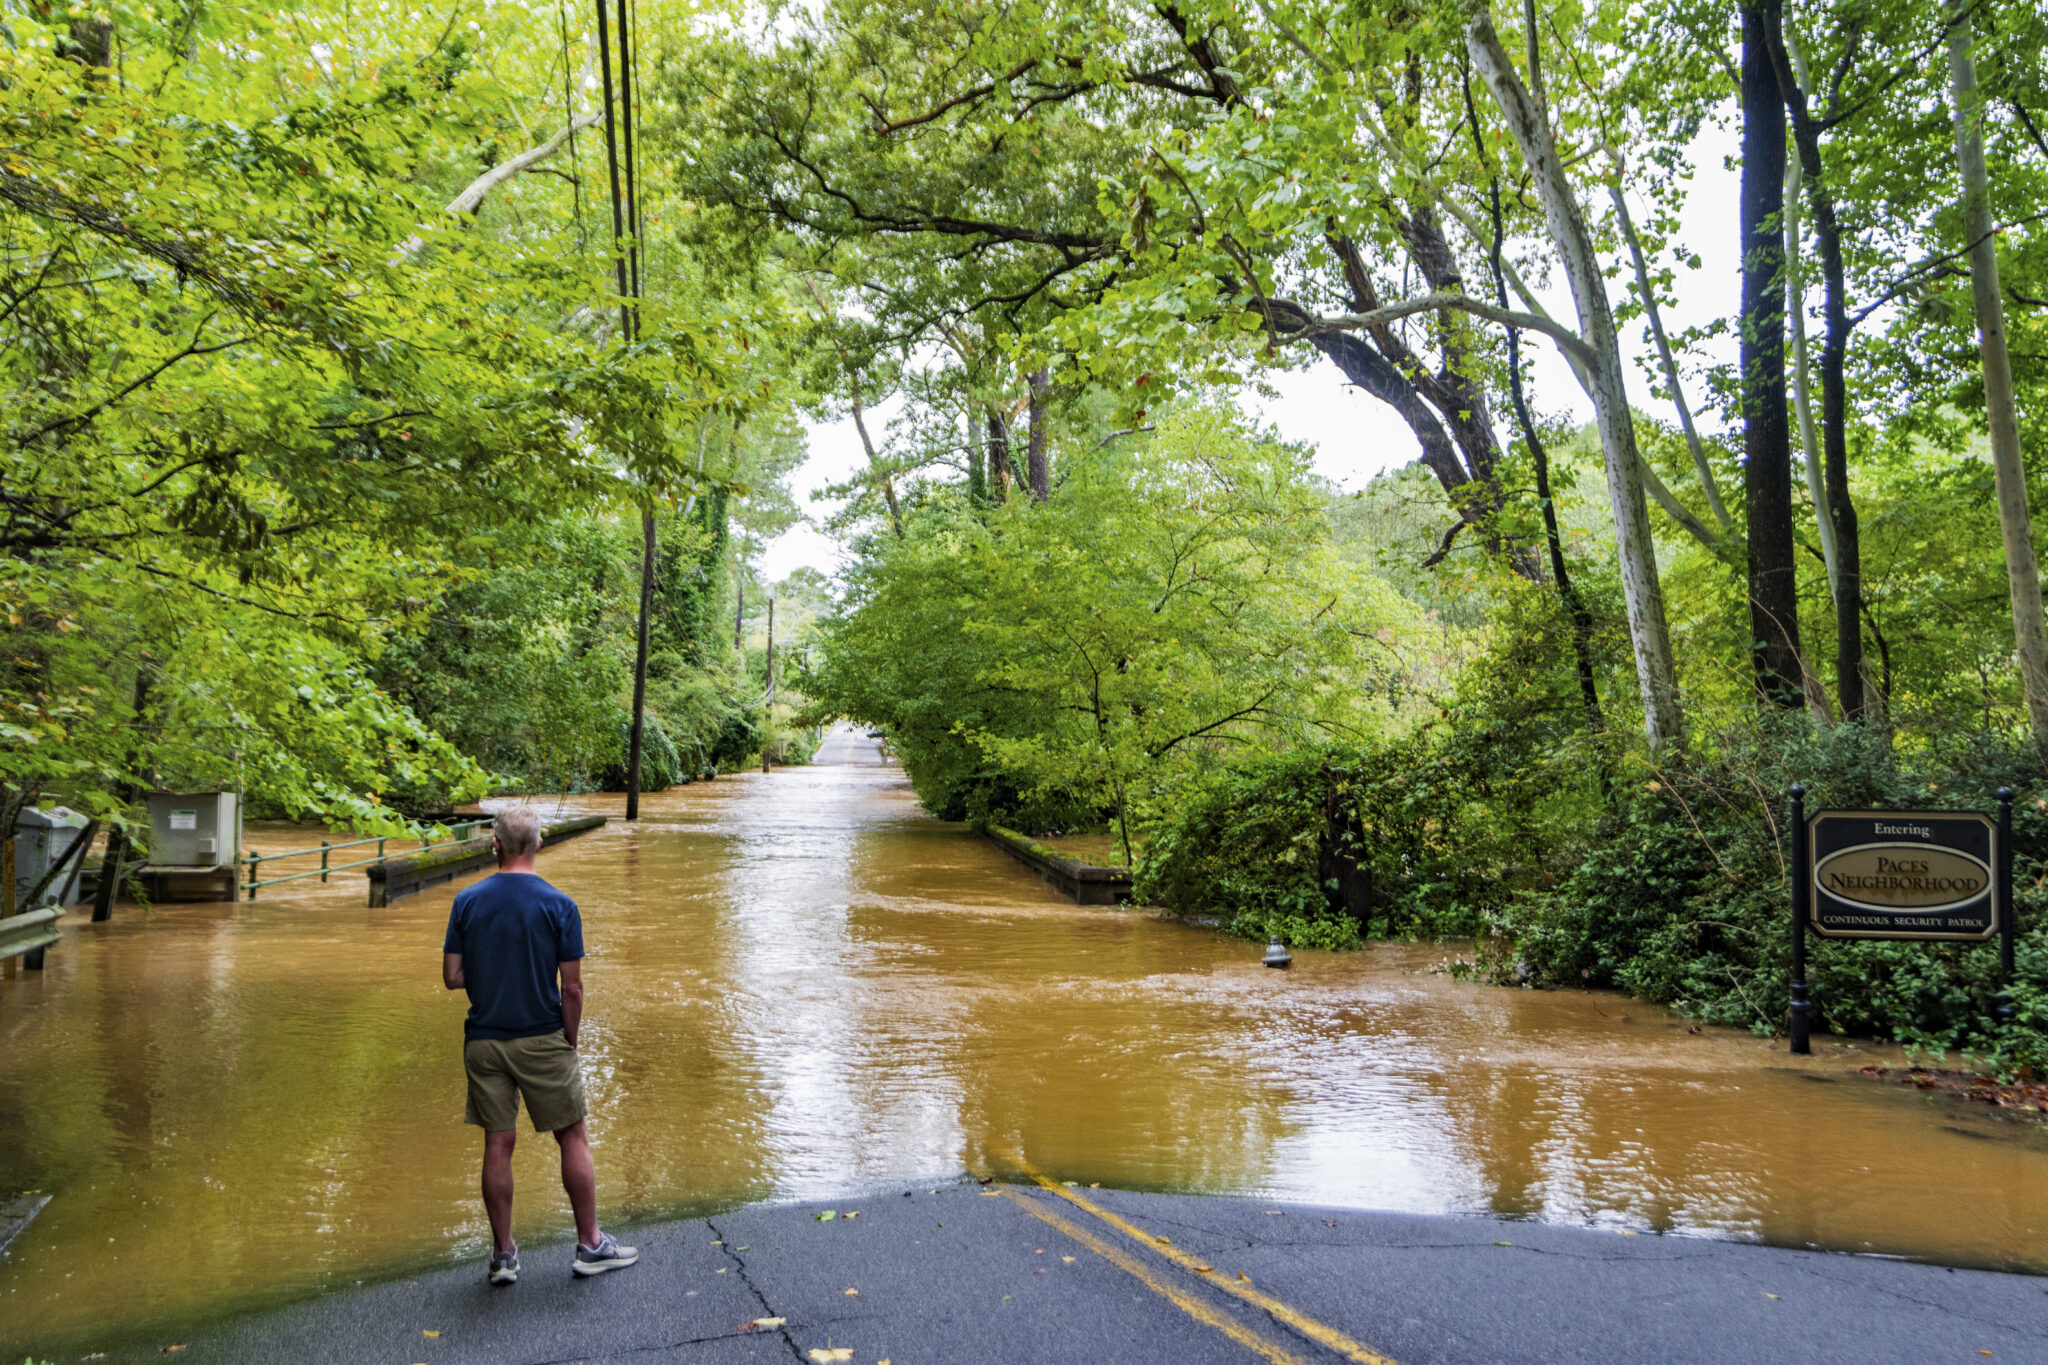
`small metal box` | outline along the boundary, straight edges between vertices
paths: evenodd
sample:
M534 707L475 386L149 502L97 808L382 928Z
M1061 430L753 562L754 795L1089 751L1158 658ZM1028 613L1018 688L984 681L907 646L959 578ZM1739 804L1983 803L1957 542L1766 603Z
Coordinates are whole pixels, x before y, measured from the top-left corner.
M231 792L180 794L159 792L148 795L152 829L148 863L158 867L212 867L234 860L240 849L240 814L236 795Z

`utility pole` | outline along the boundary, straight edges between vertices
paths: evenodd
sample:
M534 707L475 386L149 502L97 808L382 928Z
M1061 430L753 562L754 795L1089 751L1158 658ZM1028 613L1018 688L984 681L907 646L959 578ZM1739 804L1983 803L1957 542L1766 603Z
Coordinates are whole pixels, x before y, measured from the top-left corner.
M657 546L656 520L651 504L642 510L643 552L627 780L626 820L637 820L641 785L644 733L646 682L648 665L651 603Z
M762 769L765 774L770 768L767 726L772 717L775 686L774 667L774 596L768 598L767 617L767 640L765 656L765 692L763 724Z
M617 0L619 55L618 99L614 99L611 59L611 41L605 0L597 0L599 50L605 106L604 119L614 227L614 265L620 298L622 341L631 346L639 337L640 264L638 242L639 221L633 152L631 54L626 0ZM641 509L643 546L632 713L630 726L625 820L638 819L644 740L646 679L649 649L649 623L656 552L656 522L652 496L644 491ZM623 122L625 153L622 167L619 130ZM630 247L627 238L629 222L634 234Z

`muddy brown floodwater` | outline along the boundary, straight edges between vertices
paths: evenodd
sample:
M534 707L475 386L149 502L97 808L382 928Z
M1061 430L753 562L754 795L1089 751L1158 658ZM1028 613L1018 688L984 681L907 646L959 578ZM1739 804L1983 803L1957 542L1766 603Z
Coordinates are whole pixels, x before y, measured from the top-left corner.
M1449 949L1383 945L1349 955L1300 954L1287 974L1258 966L1259 947L1135 912L1073 907L981 839L922 814L896 768L818 766L734 777L647 797L638 827L618 823L543 854L541 872L582 903L589 954L585 1054L605 1215L637 1219L762 1199L810 1197L1011 1169L1019 1155L1054 1176L1114 1186L1239 1194L1408 1211L1481 1212L2048 1272L2048 1131L1850 1074L1888 1051L1821 1040L1811 1060L1608 994L1516 991L1460 983L1437 971ZM461 998L439 988L439 948L453 885L370 911L359 872L282 888L253 904L124 908L112 925L70 924L45 973L0 978L0 1196L37 1188L53 1199L0 1263L0 1349L34 1324L37 1339L90 1343L483 1253L486 1227L474 1192L478 1136L462 1125ZM517 1156L520 1232L537 1243L567 1229L547 1140L524 1135ZM564 809L619 816L620 798L584 797Z

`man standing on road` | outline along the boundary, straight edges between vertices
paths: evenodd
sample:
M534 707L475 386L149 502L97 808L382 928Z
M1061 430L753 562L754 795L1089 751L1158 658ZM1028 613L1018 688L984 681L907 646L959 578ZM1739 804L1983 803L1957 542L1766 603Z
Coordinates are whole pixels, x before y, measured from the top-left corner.
M444 985L466 990L471 1004L465 1024L466 1122L485 1129L481 1190L494 1242L487 1278L493 1284L515 1283L520 1268L511 1230L516 1119L522 1095L535 1131L552 1131L560 1149L562 1182L574 1212L578 1241L571 1268L580 1277L633 1265L638 1253L597 1228L594 1167L589 1149L577 1044L584 1000L580 964L585 952L576 904L537 875L534 861L541 844L541 825L535 810L520 805L497 814L492 836L499 871L456 895L444 943Z

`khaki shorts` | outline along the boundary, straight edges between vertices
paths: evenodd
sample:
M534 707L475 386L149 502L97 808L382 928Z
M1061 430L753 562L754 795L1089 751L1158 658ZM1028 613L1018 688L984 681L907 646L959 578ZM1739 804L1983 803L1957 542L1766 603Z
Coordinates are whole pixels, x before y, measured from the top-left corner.
M472 1039L465 1042L464 1057L468 1088L465 1121L494 1132L515 1128L519 1101L522 1095L536 1132L553 1132L573 1125L587 1116L577 1052L560 1030L549 1034L512 1040Z

